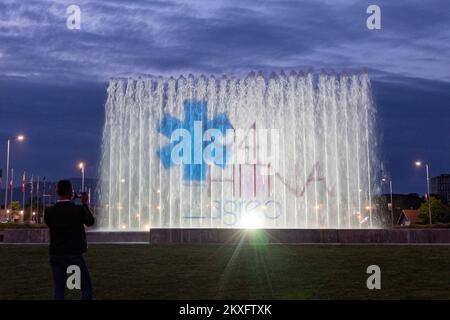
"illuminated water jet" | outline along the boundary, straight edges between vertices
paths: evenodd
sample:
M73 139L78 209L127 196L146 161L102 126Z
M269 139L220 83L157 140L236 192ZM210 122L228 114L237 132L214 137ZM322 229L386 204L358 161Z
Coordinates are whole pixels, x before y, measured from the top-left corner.
M374 105L371 98L370 80L367 74L342 75L280 74L266 78L252 73L245 79L204 77L152 78L132 80L110 80L103 137L100 188L100 225L102 229L117 230L142 230L150 228L240 228L251 217L258 216L258 228L354 228L375 226L377 222L372 197L378 190L376 175L379 165L376 150L376 137L374 127ZM275 139L268 142L268 149L277 154L277 164L260 160L259 155L263 147L254 133L261 131L279 132ZM224 163L205 161L209 143L205 139L223 146L210 149L212 155L224 154ZM208 130L221 134L221 138L209 139ZM248 162L234 161L240 153ZM243 140L235 133L240 130L245 133ZM174 155L184 159L181 163L174 160ZM188 147L178 149L182 140ZM195 138L196 129L202 140Z

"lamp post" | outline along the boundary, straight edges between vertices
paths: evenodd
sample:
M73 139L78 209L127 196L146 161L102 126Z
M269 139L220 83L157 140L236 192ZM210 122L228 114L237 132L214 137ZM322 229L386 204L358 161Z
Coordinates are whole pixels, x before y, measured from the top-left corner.
M391 209L390 207L391 215L391 220L392 228L394 225L394 213L393 198L393 194L392 179L389 179L390 197L390 201ZM388 180L385 178L383 178L382 181L385 182Z
M8 214L8 209L7 211L8 206L8 202L9 176L10 156L10 147L11 141L9 138L7 141L7 155L6 174L6 179L5 198L5 210ZM16 138L17 141L21 142L26 138L22 135L18 135Z
M81 192L84 192L85 188L84 184L85 176L85 164L82 162L80 162L78 166L81 171L82 178L81 183Z
M429 222L430 226L432 224L432 220L431 205L430 190L429 167L427 163L425 163L426 172L427 186L427 192L428 208L429 218ZM417 167L421 167L422 165L422 161L416 161L415 164Z

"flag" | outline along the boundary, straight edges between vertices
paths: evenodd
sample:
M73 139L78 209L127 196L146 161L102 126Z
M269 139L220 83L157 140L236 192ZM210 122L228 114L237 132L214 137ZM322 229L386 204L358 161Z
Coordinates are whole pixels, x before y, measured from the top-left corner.
M31 194L33 191L33 182L34 178L33 180L33 175L32 175L30 180Z
M24 171L22 178L22 193L25 193L26 189L26 174Z
M2 168L0 168L0 187L2 184Z
M12 194L12 190L13 182L12 177L10 177L9 189L11 194Z

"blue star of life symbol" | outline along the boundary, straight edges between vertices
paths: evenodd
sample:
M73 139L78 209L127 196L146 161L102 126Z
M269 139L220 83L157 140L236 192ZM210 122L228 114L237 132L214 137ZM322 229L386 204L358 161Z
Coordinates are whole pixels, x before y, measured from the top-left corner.
M213 119L207 120L207 103L204 101L198 101L186 100L184 103L184 122L168 114L164 115L157 129L160 133L170 139L170 143L160 148L157 153L165 169L168 169L177 164L172 157L172 153L175 147L180 141L173 141L172 136L173 132L178 129L186 129L189 133L190 158L196 157L200 159L200 163L182 163L183 167L183 179L186 181L203 181L206 179L207 165L203 156L208 142L202 139L200 143L193 140L197 137L194 133L195 127L201 126L201 137L207 129L214 129L218 130L225 136L227 129L233 128L226 114L222 113L215 115ZM214 161L213 163L223 169L226 165L226 145L220 145L221 150L215 150L211 153L218 152L223 156L223 161ZM196 147L200 145L200 148Z

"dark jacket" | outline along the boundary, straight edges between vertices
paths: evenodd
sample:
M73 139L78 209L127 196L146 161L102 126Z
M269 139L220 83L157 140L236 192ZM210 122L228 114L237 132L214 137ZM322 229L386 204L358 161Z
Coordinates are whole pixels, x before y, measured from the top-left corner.
M63 202L58 202L53 206L45 209L44 221L50 230L50 255L78 255L86 252L87 246L86 236L84 228L84 225L91 226L96 222L88 206L86 205L77 205L70 201L65 201Z

